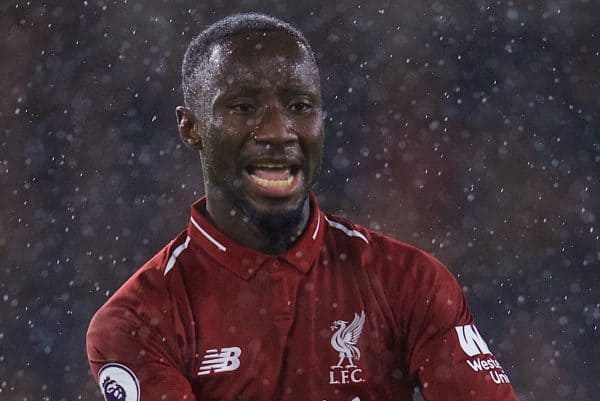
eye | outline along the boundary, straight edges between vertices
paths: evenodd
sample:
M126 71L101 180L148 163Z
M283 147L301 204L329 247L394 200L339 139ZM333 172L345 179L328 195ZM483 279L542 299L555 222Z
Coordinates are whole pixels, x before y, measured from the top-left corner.
M239 103L235 103L230 106L230 109L235 112L243 114L247 114L252 112L255 111L255 107L252 104L248 103L243 102Z
M296 101L298 102L294 102L289 105L289 109L293 112L298 113L305 113L311 110L312 109L312 105L306 102L300 101Z

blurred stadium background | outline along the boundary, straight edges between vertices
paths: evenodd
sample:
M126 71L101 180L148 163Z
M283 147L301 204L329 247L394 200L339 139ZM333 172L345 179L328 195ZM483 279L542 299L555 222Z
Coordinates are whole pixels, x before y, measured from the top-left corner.
M273 14L298 26L313 44L321 70L326 113L326 154L322 177L316 190L324 208L432 252L458 276L477 319L477 325L510 376L520 400L593 400L600 394L599 376L600 270L600 131L600 3L591 0L513 1L288 1L93 0L56 2L4 1L0 6L0 90L0 262L0 400L100 400L99 390L90 377L83 344L90 316L127 277L186 225L190 204L203 193L199 157L179 144L173 108L182 103L180 65L187 43L204 26L229 13L253 10Z

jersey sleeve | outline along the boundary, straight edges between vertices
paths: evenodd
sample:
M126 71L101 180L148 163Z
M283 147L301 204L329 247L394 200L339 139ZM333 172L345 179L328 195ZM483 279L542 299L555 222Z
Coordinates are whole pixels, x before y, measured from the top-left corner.
M508 377L482 337L475 325L464 295L456 280L442 264L431 256L424 253L415 258L415 264L412 268L417 284L414 288L412 310L407 326L411 329L408 336L410 358L408 362L409 374L418 379L424 399L428 401L458 401L475 400L498 401L517 401Z
M134 276L96 313L91 322L87 334L87 355L92 372L106 401L196 401L190 382L185 374L186 368L182 349L184 342L184 331L173 317L173 303L169 298L168 292L152 284L153 280L147 278L153 275L147 272Z

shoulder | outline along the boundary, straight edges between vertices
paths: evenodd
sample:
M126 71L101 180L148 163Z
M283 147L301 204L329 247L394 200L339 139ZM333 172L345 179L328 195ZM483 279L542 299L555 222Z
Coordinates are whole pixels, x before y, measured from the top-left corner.
M345 253L348 260L354 261L353 265L358 266L369 279L375 287L379 288L385 293L387 298L399 300L431 299L436 294L458 294L462 292L454 276L447 267L434 256L423 250L387 235L368 229L345 218L333 215L326 215L328 225L331 227L328 234L327 245L333 247L338 254Z
M350 261L343 266L354 269L360 282L368 284L370 290L374 292L383 310L387 310L392 321L405 332L411 331L418 332L427 321L460 320L456 316L462 317L466 308L461 288L452 273L435 257L426 251L383 234L370 230L341 217L328 215L330 230L327 246L334 252L330 257L339 257L343 251L347 256L343 260Z
M340 216L329 214L325 214L326 223L331 227L330 232L337 242L350 242L366 251L373 253L375 258L383 261L387 261L395 265L407 265L432 266L434 269L444 265L432 255L424 250L404 242L385 234L371 230Z
M143 320L151 320L151 315L155 316L168 313L172 300L170 295L177 292L171 291L172 286L177 285L177 275L167 274L177 262L177 256L188 243L185 231L173 239L129 277L98 310L94 315L90 323L90 330L95 327L128 327L137 326Z
M162 364L165 360L175 366L179 366L187 360L185 351L190 346L187 342L178 340L188 338L194 324L185 285L177 265L181 262L177 254L182 252L181 248L187 241L187 236L184 232L171 241L133 274L98 310L91 319L86 336L86 343L88 358L96 375L103 364L118 360L129 366L134 366L152 358L159 358ZM169 273L167 267L174 264L175 268ZM144 355L146 359L140 357Z

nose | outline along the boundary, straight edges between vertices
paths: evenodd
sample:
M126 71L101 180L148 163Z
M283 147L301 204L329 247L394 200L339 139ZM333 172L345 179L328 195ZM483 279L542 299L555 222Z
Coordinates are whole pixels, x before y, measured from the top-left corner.
M274 106L266 107L254 130L254 137L257 142L261 142L266 144L279 145L286 145L297 141L297 136L292 126L290 121L280 107Z

